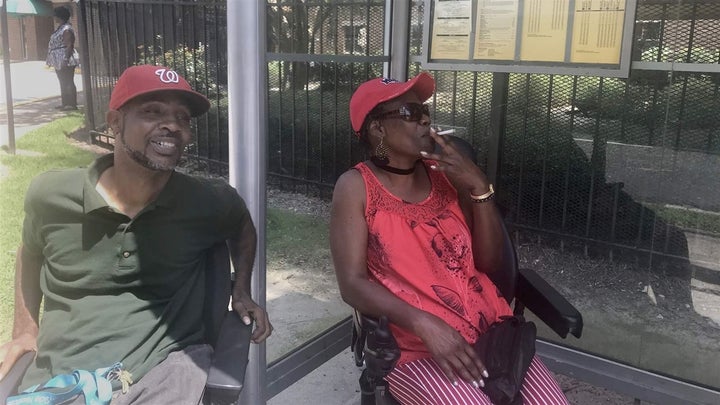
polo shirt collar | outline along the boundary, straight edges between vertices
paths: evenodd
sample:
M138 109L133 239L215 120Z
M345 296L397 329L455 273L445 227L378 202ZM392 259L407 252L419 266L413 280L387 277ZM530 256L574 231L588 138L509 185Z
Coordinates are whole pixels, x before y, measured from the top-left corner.
M114 154L110 153L96 159L88 168L86 174L83 189L83 201L84 213L87 214L98 209L108 207L107 203L101 195L97 192L95 188L101 174L104 171L113 165Z
M105 200L96 190L96 186L102 173L114 164L114 154L110 153L96 159L88 168L86 174L83 189L83 201L84 213L87 214L96 210L109 207L108 203ZM143 211L159 207L172 207L180 196L177 184L178 178L177 174L174 170L168 182L158 196L155 201L151 202Z

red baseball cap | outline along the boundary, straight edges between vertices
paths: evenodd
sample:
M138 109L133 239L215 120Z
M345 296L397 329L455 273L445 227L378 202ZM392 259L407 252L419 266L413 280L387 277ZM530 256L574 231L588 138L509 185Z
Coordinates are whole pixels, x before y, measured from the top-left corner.
M405 82L400 82L394 79L386 78L376 78L368 81L360 85L353 94L350 101L350 113L352 128L358 134L368 114L378 105L384 102L391 100L412 90L423 102L431 97L435 89L435 80L427 73L424 72Z
M140 65L127 68L120 76L111 94L109 105L110 110L117 110L131 100L139 96L160 91L173 91L180 92L185 95L193 117L203 114L210 108L210 101L203 95L193 90L186 80L176 72L164 66L148 65Z

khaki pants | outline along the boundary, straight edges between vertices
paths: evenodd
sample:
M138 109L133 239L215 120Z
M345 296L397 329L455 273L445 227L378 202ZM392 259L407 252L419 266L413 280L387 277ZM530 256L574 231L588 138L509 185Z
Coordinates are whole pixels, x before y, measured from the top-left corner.
M183 350L171 353L167 358L152 369L138 381L130 386L128 392L124 394L120 391L113 392L111 405L161 405L166 404L189 405L198 405L201 401L207 379L207 375L211 362L212 348L208 345L192 345ZM80 395L70 405L85 405L84 397Z

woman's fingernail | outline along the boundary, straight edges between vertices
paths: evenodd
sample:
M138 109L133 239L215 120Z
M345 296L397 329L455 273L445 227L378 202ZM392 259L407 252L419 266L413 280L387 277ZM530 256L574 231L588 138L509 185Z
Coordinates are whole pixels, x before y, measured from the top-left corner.
M479 380L479 383L480 387L485 387L485 385L484 380L480 379L482 380Z
M458 386L458 382L456 381L452 381L452 385L457 387Z
M490 377L489 376L487 370L483 370L482 375L486 378Z
M476 388L479 389L480 387L479 383L476 381L472 381L472 385Z
M436 165L430 165L429 167L434 170L438 168L437 167Z
M420 151L420 154L423 156L427 156L428 154L428 152L424 151Z

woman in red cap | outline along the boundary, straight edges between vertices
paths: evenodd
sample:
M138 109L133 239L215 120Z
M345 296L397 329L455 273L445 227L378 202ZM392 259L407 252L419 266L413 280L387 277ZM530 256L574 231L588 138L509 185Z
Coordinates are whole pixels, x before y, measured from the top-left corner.
M403 404L492 404L481 388L489 374L471 346L487 327L512 311L486 274L494 270L499 261L503 241L495 236L502 232L502 221L492 200L494 191L483 171L431 127L428 107L423 103L432 96L436 85L430 75L423 73L405 82L378 78L363 83L352 96L350 106L352 128L371 152L370 159L358 164L339 178L334 189L330 230L331 248L342 299L362 313L373 316L387 315L402 354L395 368L386 378L393 396ZM524 404L567 404L567 400L547 368L535 357L526 375L521 392Z

